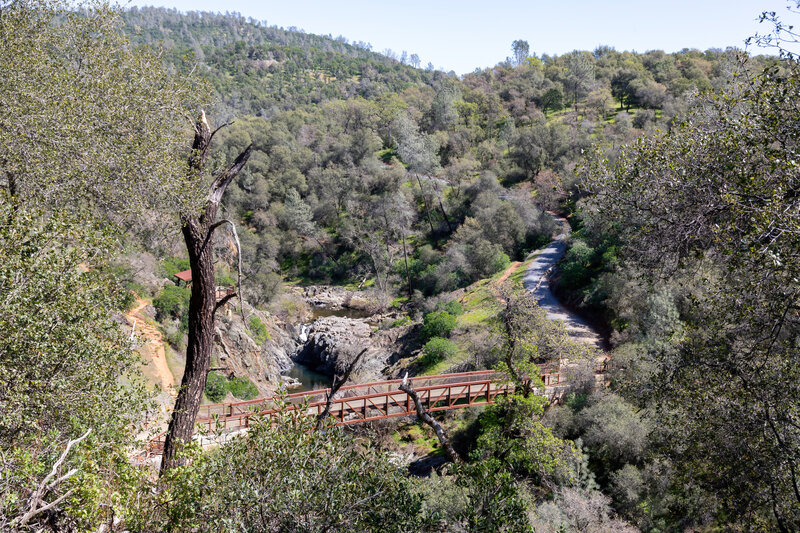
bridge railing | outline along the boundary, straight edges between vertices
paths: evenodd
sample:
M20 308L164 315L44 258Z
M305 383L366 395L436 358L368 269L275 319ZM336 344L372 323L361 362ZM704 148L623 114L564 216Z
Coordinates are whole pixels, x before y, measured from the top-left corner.
M274 405L276 398L270 397L237 402L231 402L202 405L198 414L198 420L215 417L233 416L258 410L262 410ZM414 388L439 384L465 382L499 378L500 374L490 370L416 377L408 378ZM341 387L337 393L337 398L357 396L367 394L384 392L397 388L403 379L395 379L363 384L348 385ZM324 402L327 394L331 392L329 388L286 394L285 401L294 404L302 404L306 399L311 403L319 401Z
M220 300L225 297L235 293L235 287L231 286L216 286L215 289L215 296L216 300Z
M408 378L426 409L432 412L493 403L498 396L512 393L515 387L502 374L492 371L472 372ZM340 424L351 424L416 414L416 408L409 396L398 388L403 380L398 379L370 383L345 386L338 391L331 404L330 416ZM201 429L210 433L229 433L247 429L254 417L272 417L280 411L279 398L262 398L248 401L202 405L196 423ZM331 389L322 389L285 395L283 401L287 404L284 409L296 410L305 404L305 410L308 415L319 415L325 409L326 395ZM546 391L556 389L567 384L568 373L553 372L540 375ZM165 435L165 431L152 439L148 446L147 455L162 453Z

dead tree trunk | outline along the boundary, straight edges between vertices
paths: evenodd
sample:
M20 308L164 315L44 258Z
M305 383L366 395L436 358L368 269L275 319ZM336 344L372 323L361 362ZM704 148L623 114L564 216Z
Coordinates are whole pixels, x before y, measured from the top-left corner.
M409 396L414 402L418 417L421 420L433 429L449 460L455 463L459 463L460 459L452 445L446 432L442 426L433 417L422 404L418 394L413 388L407 379L407 374L399 388Z
M210 366L215 326L215 312L237 294L229 294L217 302L216 293L213 248L213 232L228 221L216 221L219 205L227 187L245 165L251 153L250 145L236 158L231 166L216 177L210 187L204 208L199 212L181 213L182 231L189 257L192 276L192 287L189 308L186 365L166 437L161 466L161 474L174 466L181 464L179 453L184 444L191 440ZM195 137L188 163L191 171L200 179L205 166L211 141L217 130L212 132L203 111L195 126Z
M438 201L440 209L449 229L450 233L454 233L454 229L449 217L448 216L443 206L442 199L441 201L441 196L438 196Z
M404 258L406 274L409 298L413 296L413 292L412 285L408 263L407 250L406 246L405 231L403 231L402 235L402 239Z

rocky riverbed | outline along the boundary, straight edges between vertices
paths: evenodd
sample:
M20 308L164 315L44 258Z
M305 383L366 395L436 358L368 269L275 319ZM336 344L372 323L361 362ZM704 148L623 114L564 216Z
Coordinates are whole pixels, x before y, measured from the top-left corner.
M317 372L331 376L345 367L361 350L367 350L351 377L354 382L375 381L385 378L384 370L401 356L406 347L409 326L381 329L370 324L370 318L350 318L338 316L328 316L317 319L311 323L301 327L298 348L292 358L297 363L303 364Z
M356 292L333 286L312 286L293 289L288 295L293 301L292 309L301 307L302 311L291 316L257 310L245 304L245 321L241 318L239 309L229 309L219 317L215 338L215 358L226 374L247 377L257 386L261 395L271 395L281 383L288 390L306 389L329 385L334 374L345 367L354 356L366 348L366 352L351 377L352 382L374 381L384 379L386 369L409 351L410 326L389 327L400 315L395 312L383 313L377 312L382 306L370 292ZM249 323L256 316L266 329L266 335L258 339Z

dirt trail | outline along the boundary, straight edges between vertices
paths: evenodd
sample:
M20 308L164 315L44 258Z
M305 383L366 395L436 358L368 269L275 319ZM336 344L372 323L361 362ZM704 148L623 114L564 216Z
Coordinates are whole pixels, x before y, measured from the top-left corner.
M162 333L155 327L151 318L141 312L149 303L135 294L136 302L134 308L125 315L129 323L133 325L135 319L135 329L137 335L145 340L139 351L148 362L152 362L152 368L156 377L160 382L162 389L174 397L176 394L174 386L174 378L168 366L166 359L165 344Z
M510 276L510 275L523 263L519 261L515 261L505 270L501 277L496 280L495 283L498 286L503 284Z

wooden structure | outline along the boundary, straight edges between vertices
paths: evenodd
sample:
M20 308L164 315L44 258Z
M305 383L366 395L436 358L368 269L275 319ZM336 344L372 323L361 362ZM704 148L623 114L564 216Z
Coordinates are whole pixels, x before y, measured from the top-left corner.
M235 288L232 286L217 286L215 289L216 300L218 301L226 297L235 293ZM174 277L179 280L179 285L182 281L188 288L191 284L192 280L192 273L190 269L188 270L182 271L175 274Z
M497 397L513 392L515 386L503 376L493 371L476 371L461 373L412 377L409 381L427 410L434 412L494 403ZM416 415L414 403L408 395L399 389L402 379L391 380L346 386L339 390L331 406L330 415L340 426L403 416ZM246 430L254 417L274 416L279 410L276 397L237 402L202 405L198 414L197 425L211 433L232 433ZM284 409L303 410L310 416L319 415L325 408L326 396L330 389L322 389L286 395L284 399L288 404ZM566 374L559 372L541 374L545 389L539 393L551 396L557 395L558 389L566 384ZM150 441L146 455L159 455L163 449L165 432Z
M187 286L189 286L192 280L192 274L191 269L179 272L174 275L179 281L183 281L186 285Z

